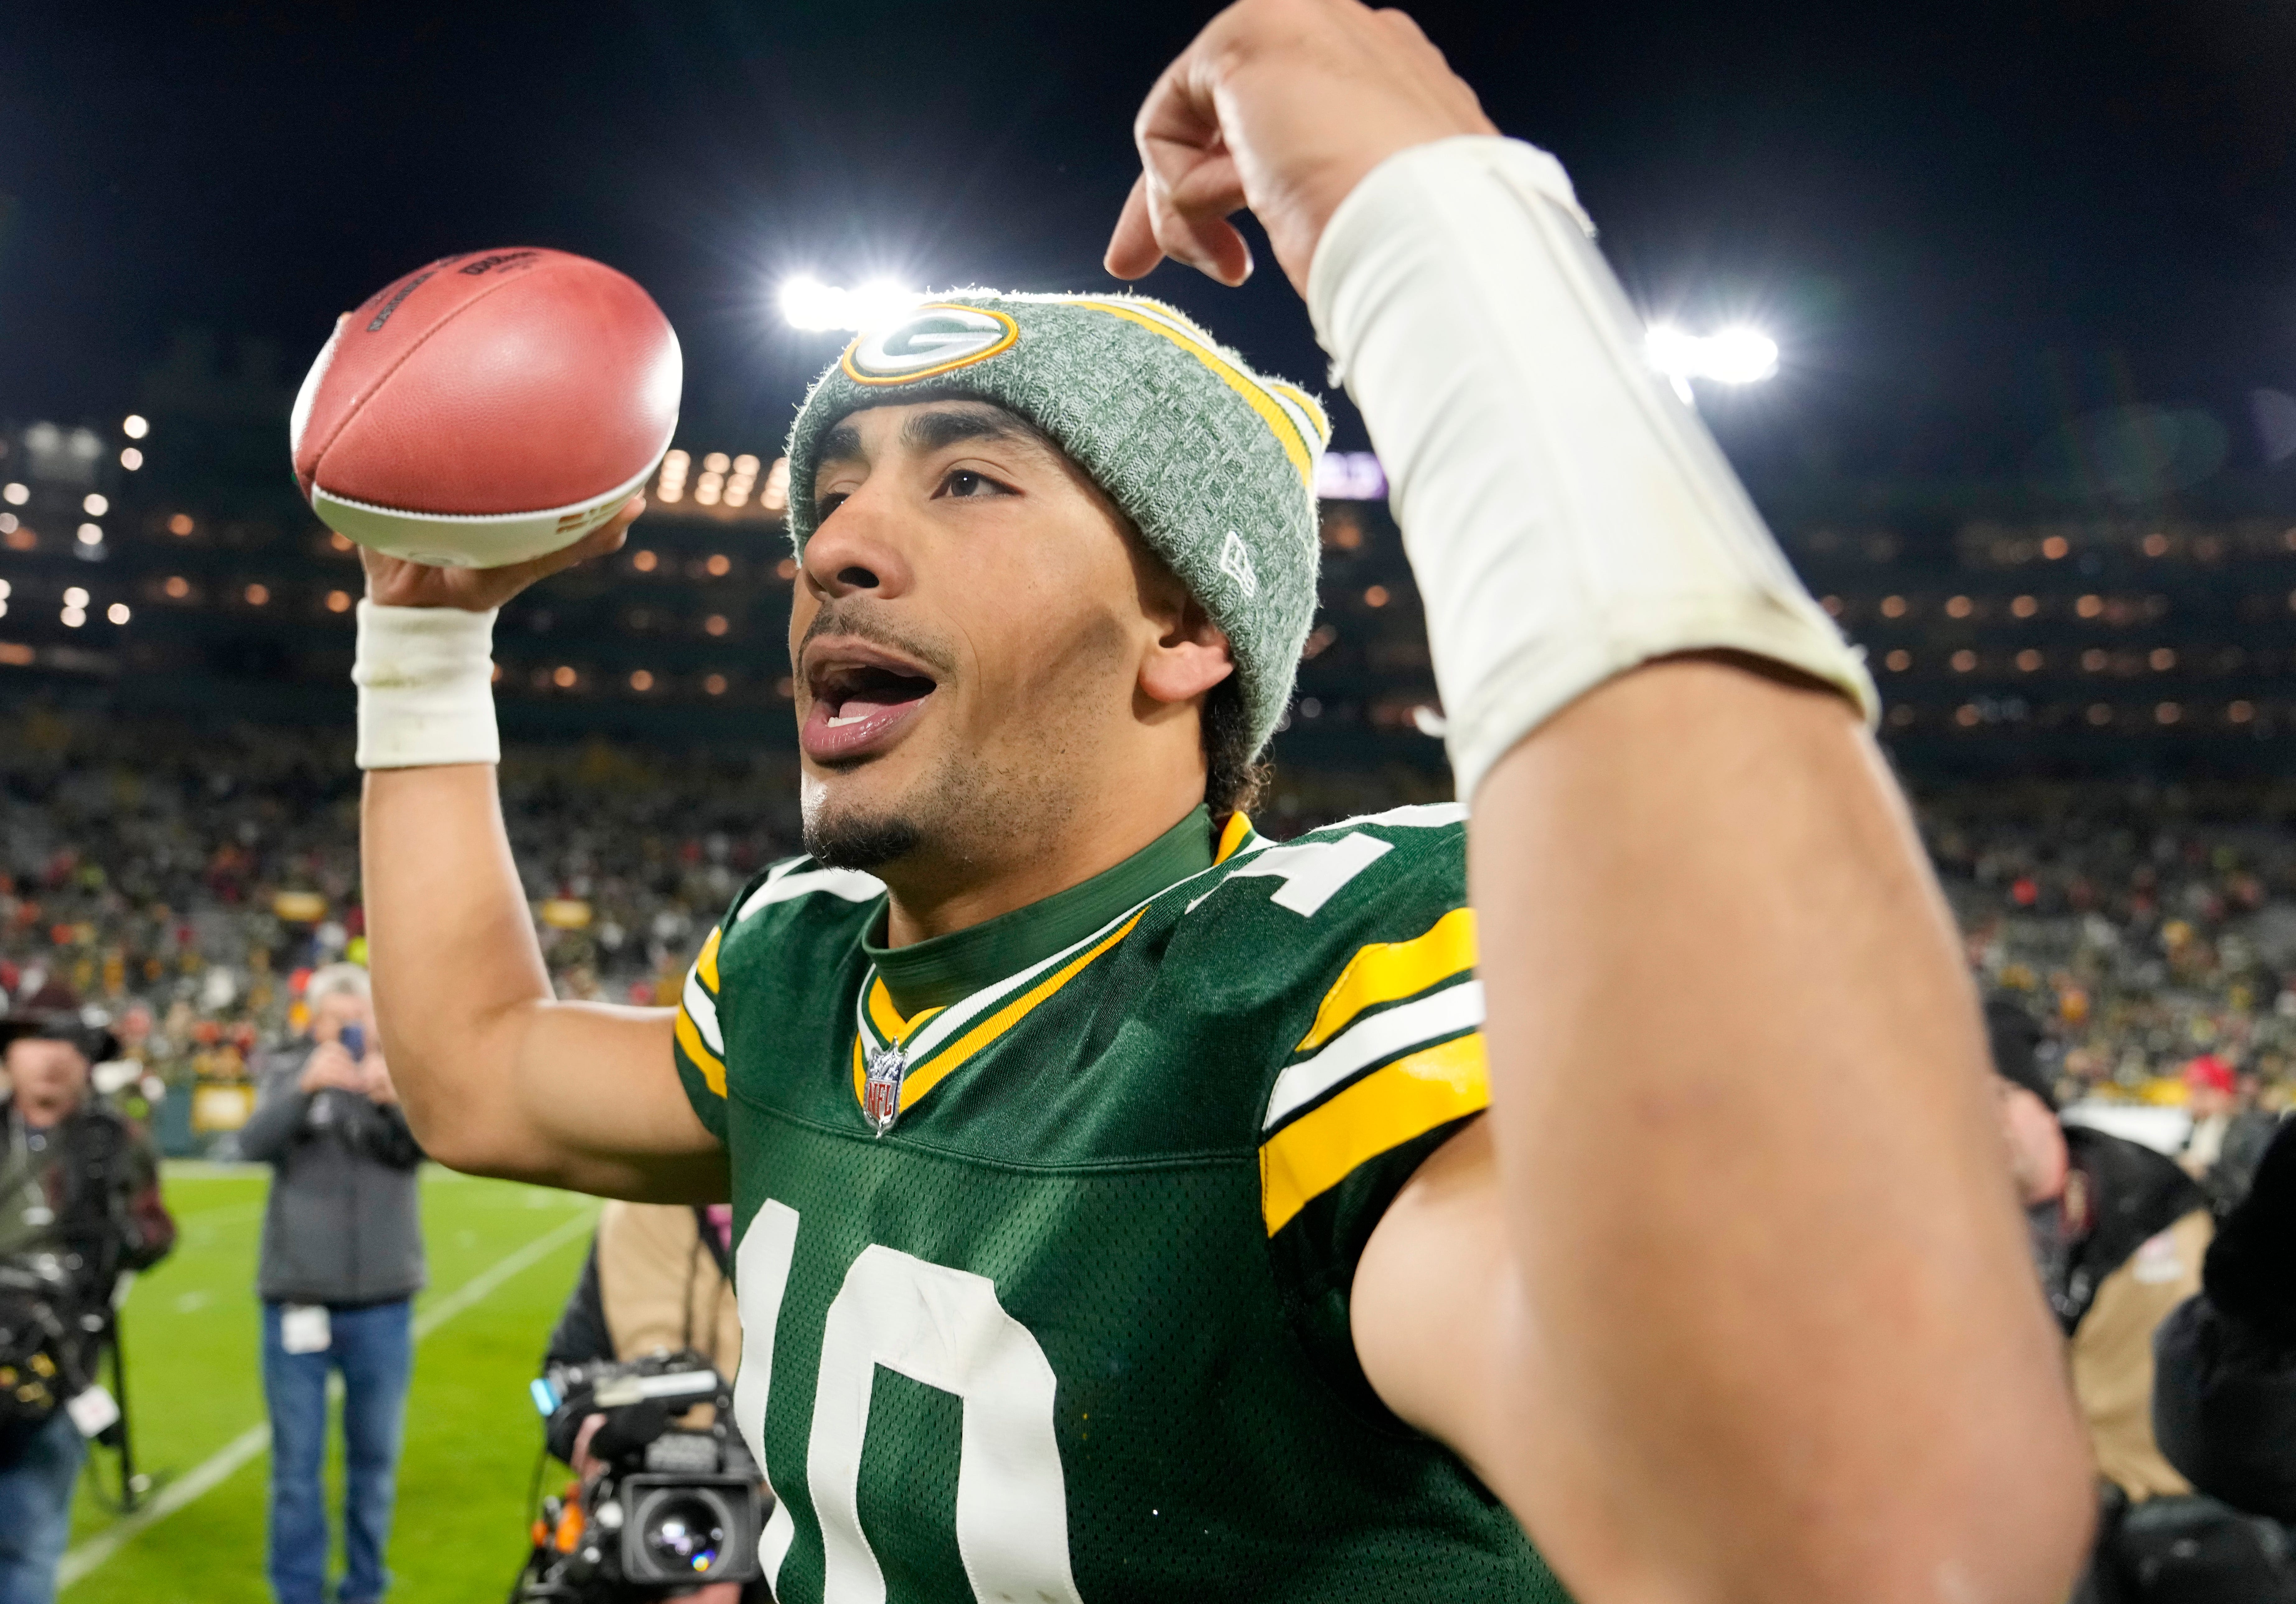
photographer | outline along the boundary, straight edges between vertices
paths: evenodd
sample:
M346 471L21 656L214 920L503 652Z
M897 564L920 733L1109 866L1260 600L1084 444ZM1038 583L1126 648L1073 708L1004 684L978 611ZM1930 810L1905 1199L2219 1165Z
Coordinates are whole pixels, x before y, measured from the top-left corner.
M141 1130L90 1095L91 1069L117 1054L110 1032L83 1024L69 994L53 987L32 999L37 1010L0 1019L0 1061L4 1061L9 1090L0 1107L6 1147L0 1153L0 1604L45 1604L53 1597L55 1568L67 1543L72 1495L86 1441L119 1418L117 1405L96 1383L98 1360L111 1332L112 1300L121 1274L155 1264L174 1245L175 1227L160 1199L158 1156Z
M340 1372L344 1389L346 1573L338 1593L342 1604L367 1604L381 1598L390 1580L384 1565L412 1359L412 1299L426 1281L415 1171L423 1157L402 1117L386 1063L373 1039L366 972L353 964L335 964L313 975L306 994L312 1018L308 1038L263 1062L256 1111L238 1138L242 1156L275 1166L262 1238L259 1291L264 1303L263 1370L273 1443L267 1575L278 1604L322 1604L329 1542L321 1480L327 1434L327 1375Z
M720 1378L731 1378L739 1367L741 1335L729 1275L730 1210L724 1206L681 1207L612 1202L605 1205L583 1274L552 1334L545 1361L546 1378L584 1367L678 1354L706 1363ZM579 1393L561 1404L545 1424L549 1451L570 1465L589 1491L618 1459L636 1459L671 1425L672 1410L656 1401L606 1411ZM679 1592L625 1584L599 1589L596 1599L677 1597L692 1604L735 1604L742 1600L769 1600L766 1584L761 1579L749 1584L717 1583Z

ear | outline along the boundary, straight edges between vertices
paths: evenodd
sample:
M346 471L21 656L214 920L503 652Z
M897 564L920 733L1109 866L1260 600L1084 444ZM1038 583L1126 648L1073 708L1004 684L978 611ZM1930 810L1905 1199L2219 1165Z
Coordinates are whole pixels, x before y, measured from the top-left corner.
M1143 659L1139 675L1139 690L1154 701L1169 705L1185 703L1202 695L1235 672L1229 640L1194 599L1183 592L1177 605L1165 618L1161 633Z

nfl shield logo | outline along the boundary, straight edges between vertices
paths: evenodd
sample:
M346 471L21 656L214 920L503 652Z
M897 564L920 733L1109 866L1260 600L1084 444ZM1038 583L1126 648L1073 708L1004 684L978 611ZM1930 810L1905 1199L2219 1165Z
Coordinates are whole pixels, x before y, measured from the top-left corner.
M863 1101L864 1114L880 1137L890 1129L898 1116L901 1088L907 1065L898 1046L871 1053L868 1057Z

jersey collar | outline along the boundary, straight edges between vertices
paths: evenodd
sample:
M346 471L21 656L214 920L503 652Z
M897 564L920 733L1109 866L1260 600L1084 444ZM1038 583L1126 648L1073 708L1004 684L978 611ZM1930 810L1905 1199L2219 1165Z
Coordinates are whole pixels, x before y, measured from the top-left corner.
M971 928L897 948L885 948L865 940L863 947L899 1015L912 1019L926 1011L946 1007L1040 963L1107 925L1112 919L1168 887L1212 866L1216 857L1207 809L1200 805L1161 837L1107 871L1054 896Z

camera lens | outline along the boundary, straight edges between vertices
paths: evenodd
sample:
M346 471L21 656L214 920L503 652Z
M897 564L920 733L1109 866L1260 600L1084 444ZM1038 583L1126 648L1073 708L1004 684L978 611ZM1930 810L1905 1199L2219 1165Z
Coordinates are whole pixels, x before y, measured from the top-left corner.
M644 1537L645 1545L657 1562L673 1570L705 1574L718 1563L726 1538L722 1512L709 1501L692 1494L666 1499L649 1511Z

